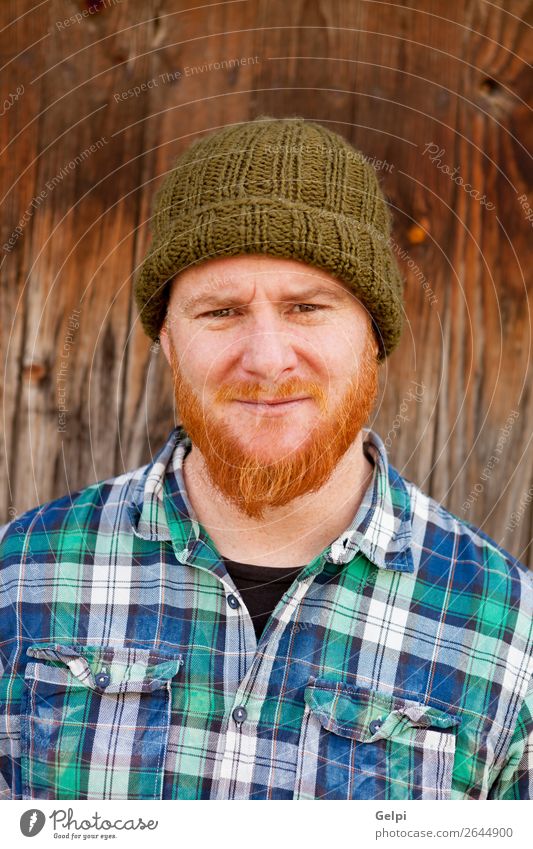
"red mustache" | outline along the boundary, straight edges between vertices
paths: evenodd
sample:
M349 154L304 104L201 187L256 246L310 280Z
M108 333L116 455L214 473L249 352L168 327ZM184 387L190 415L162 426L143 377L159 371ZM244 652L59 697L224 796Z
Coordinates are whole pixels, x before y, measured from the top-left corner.
M235 383L220 387L215 394L215 401L219 403L236 400L258 402L278 402L308 397L314 398L322 405L326 405L327 395L319 384L312 382L305 382L300 380L288 382L280 386L267 388L257 384Z

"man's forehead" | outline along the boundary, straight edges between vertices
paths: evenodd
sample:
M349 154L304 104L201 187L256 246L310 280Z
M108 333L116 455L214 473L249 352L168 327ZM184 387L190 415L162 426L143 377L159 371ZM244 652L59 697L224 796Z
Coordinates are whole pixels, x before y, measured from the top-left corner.
M218 301L220 297L249 296L253 293L255 287L259 287L260 296L283 298L304 295L311 296L328 295L333 299L346 302L350 297L355 300L355 294L348 284L317 268L299 262L283 264L275 261L267 268L264 263L252 265L246 264L234 265L230 268L208 263L204 267L198 266L176 276L170 283L172 296L175 302L185 302L189 306Z

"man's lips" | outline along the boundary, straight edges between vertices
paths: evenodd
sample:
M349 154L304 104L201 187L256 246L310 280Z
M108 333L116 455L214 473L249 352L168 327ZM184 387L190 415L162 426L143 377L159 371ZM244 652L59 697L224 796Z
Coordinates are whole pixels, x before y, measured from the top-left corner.
M258 401L242 400L236 399L238 403L242 404L245 409L253 415L269 418L276 418L283 417L298 406L308 400L308 396L300 396L295 398L277 399L273 399L265 401Z
M243 403L255 405L265 405L274 406L278 405L291 403L302 400L306 400L307 396L300 396L298 397L281 399L250 401L248 400L234 399Z

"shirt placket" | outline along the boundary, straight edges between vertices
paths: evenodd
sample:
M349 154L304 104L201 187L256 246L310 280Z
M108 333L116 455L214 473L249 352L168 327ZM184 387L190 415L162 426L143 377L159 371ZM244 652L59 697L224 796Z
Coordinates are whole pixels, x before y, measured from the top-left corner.
M281 637L318 571L314 569L305 579L300 580L285 595L274 610L275 618L270 620L258 643L255 636L252 620L243 602L232 611L233 616L228 619L227 639L230 643L236 633L245 633L247 638L256 642L256 650L244 674L235 690L228 694L229 698L228 707L220 733L217 763L214 776L212 798L220 800L253 798L252 788L253 784L261 709L267 696L278 644ZM236 597L238 592L232 591Z
M270 620L258 643L252 619L240 594L210 540L205 540L197 527L183 548L184 536L177 533L175 514L169 507L167 515L176 557L179 561L209 572L221 582L224 588L226 601L226 623L223 648L223 685L225 712L217 730L217 746L216 761L213 767L210 799L237 799L252 798L252 782L255 768L259 721L262 707L268 691L279 640L287 624L291 621L300 602L328 556L326 549L303 569L287 598L280 600L274 611L275 617Z

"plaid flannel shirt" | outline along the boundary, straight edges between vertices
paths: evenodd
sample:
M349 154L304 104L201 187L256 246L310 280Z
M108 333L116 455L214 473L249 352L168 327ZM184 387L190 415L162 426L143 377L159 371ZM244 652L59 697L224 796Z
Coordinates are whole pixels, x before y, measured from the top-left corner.
M296 574L257 642L251 618L208 533L198 522L187 499L181 468L191 442L181 428L174 429L152 463L32 509L0 529L0 797L11 799L529 799L533 797L532 574L481 531L455 517L390 466L384 445L377 433L365 430L364 450L374 463L374 474L355 517L345 532Z

